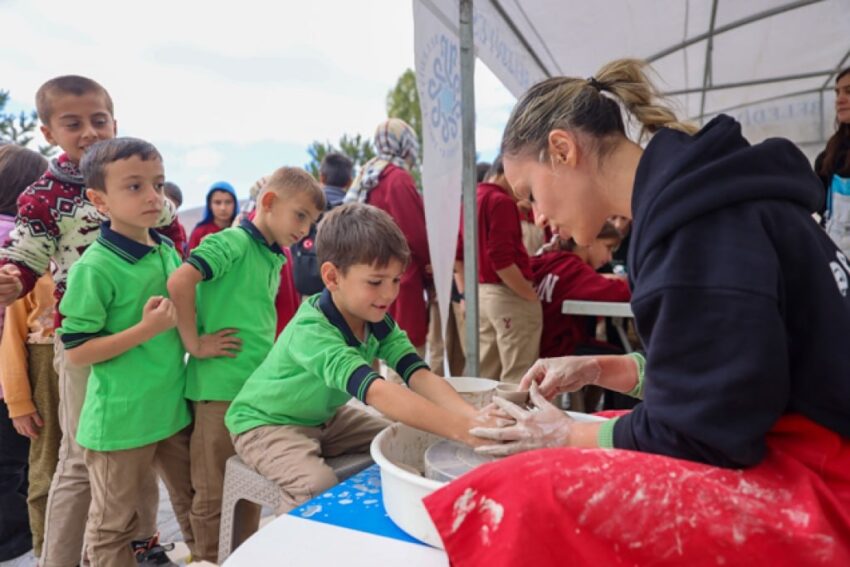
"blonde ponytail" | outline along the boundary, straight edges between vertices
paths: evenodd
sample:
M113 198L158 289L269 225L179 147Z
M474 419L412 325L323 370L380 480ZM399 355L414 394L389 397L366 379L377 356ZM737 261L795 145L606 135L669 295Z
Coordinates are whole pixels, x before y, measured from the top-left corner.
M692 134L697 131L696 126L679 121L672 110L660 102L660 95L645 73L646 62L634 59L621 59L605 65L596 76L589 78L553 77L534 85L522 96L513 110L506 126L502 142L502 153L512 157L526 152L544 157L548 147L548 137L551 130L560 129L578 131L588 136L599 156L605 152L612 137L626 135L621 106L642 124L642 135L655 132L663 126Z
M641 138L647 133L653 133L663 126L690 134L694 134L698 128L693 124L679 121L675 114L670 108L659 102L662 97L644 70L649 66L645 61L636 59L619 59L605 65L598 71L595 80L620 101L629 113L635 117L642 125Z

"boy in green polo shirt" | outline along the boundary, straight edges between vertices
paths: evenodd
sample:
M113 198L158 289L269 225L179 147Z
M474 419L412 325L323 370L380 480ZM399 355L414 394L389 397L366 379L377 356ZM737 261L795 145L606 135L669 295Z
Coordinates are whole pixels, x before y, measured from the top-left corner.
M326 214L319 227L316 242L321 274L327 290L304 302L260 367L254 372L232 404L225 418L239 456L250 466L279 486L283 500L276 512L282 514L338 482L335 474L322 458L367 450L372 439L389 422L346 404L354 396L391 419L467 444L477 443L468 430L479 421L476 410L464 401L445 380L431 372L401 329L386 311L398 294L401 277L410 254L404 235L388 214L375 207L363 204L348 204ZM370 366L375 358L384 359L404 380L409 388L382 379Z
M188 363L186 397L193 402L195 418L191 442L191 464L194 495L190 517L195 535L195 559L217 562L220 519L225 463L236 452L224 423L224 416L230 404L248 378L265 358L274 341L276 326L275 300L285 256L282 250L304 237L325 207L324 193L318 183L303 169L283 166L271 175L258 197L254 221L243 220L240 225L208 236L192 252L186 263L174 273L167 285L178 312L178 326L183 343L191 356ZM257 515L246 524L259 522Z
M164 205L162 158L153 145L133 138L117 138L93 144L84 155L81 165L90 201L111 220L104 223L97 239L70 269L67 290L59 307L65 318L58 332L67 351L67 361L74 366L92 366L76 440L83 447L93 495L85 534L92 565L123 566L136 564L130 544L139 520L137 507L145 477L153 466L166 484L186 542L192 549L193 539L188 517L191 498L189 467L189 429L191 414L183 394L185 387L184 352L176 328L176 310L166 295L167 278L180 264L180 257L170 241L153 231Z

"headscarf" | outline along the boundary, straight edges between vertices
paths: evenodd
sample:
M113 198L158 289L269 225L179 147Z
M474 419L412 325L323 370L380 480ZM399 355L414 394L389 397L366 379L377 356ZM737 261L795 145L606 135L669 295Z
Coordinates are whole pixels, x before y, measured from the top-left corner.
M374 140L376 155L363 166L345 197L345 202L366 202L369 192L377 186L382 172L390 163L408 170L417 163L419 146L416 133L412 127L403 120L396 118L390 118L379 125L376 130Z

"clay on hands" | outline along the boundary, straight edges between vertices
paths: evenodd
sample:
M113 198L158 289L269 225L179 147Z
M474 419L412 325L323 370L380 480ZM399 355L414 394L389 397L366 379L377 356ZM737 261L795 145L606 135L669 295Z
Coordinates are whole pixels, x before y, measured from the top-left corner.
M520 383L520 390L529 390L533 384L538 384L541 394L548 400L558 394L577 391L585 386L596 384L602 373L601 367L595 357L567 356L563 357L539 359L526 373Z
M535 382L531 385L530 395L534 408L527 411L502 398L496 398L495 403L515 420L515 424L502 427L475 427L469 432L478 437L499 442L494 444L480 446L475 449L478 453L495 456L506 456L525 451L543 448L569 445L570 433L575 420L545 399Z

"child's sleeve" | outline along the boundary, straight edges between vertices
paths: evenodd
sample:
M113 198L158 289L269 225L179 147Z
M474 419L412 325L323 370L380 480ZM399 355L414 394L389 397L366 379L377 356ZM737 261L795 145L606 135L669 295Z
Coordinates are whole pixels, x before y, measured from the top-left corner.
M29 294L7 307L4 327L0 344L0 382L10 417L14 418L34 413L36 409L32 399L32 392L29 379L27 342L28 330L27 322L29 315L34 309L33 294Z
M333 327L323 325L317 321L293 321L287 329L287 336L280 340L286 340L289 354L296 366L322 379L328 387L348 393L365 403L366 393L373 382L381 377L360 354L357 349L348 345L340 332Z
M423 361L410 341L405 331L400 328L388 314L382 323L374 326L375 332L379 334L380 345L378 353L378 358L382 359L400 375L407 384L413 373L422 368L429 369L428 365Z
M0 250L0 265L11 264L19 268L23 287L22 296L29 293L34 287L38 278L48 270L51 257L55 254L58 246L59 230L54 211L44 198L37 198L32 188L28 188L20 196L17 203L18 209L15 226L9 235L7 242Z
M202 274L204 282L214 280L228 272L235 261L243 255L247 248L248 239L237 233L238 229L226 230L208 236L195 248L191 252L187 262L197 269Z
M91 266L77 263L70 269L67 288L59 307L63 319L61 328L57 330L66 349L72 349L94 338L107 334L105 330L108 306L112 303L113 293L107 277Z
M489 229L485 245L485 250L493 269L497 271L505 269L516 263L516 242L522 240L518 208L514 202L506 198L491 200Z

